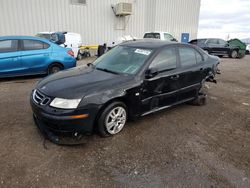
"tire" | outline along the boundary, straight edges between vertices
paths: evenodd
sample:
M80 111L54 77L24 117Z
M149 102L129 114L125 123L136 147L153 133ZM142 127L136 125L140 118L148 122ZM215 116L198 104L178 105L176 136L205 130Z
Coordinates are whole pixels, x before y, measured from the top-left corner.
M207 91L206 91L207 89L205 85L205 83L204 81L198 93L198 96L193 100L189 102L189 104L198 106L202 106L207 104L207 93L206 95Z
M80 60L82 59L82 54L79 52L78 51L77 58L75 59Z
M222 55L218 55L219 58L222 58L224 56Z
M238 56L238 52L236 50L232 50L230 54L230 57L233 58L237 58Z
M49 75L52 74L59 72L61 69L62 71L62 66L59 64L52 64L50 67L49 65L48 72Z
M202 106L207 104L207 95L205 94L198 94L198 96L195 100L191 101L191 104L194 105L198 106Z
M117 101L110 104L104 109L99 117L97 122L98 130L99 134L103 137L108 137L117 134L122 131L126 123L128 114L127 112L127 108L125 104L121 102ZM114 118L111 117L113 116Z

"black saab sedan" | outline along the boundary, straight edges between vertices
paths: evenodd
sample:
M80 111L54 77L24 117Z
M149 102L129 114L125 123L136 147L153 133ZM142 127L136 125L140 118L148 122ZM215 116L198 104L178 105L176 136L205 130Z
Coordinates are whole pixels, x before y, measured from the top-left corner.
M214 81L214 77L216 73L219 62L219 58L209 55L198 47L192 45L186 44L166 42L155 40L137 40L139 41L128 42L117 46L90 64L59 72L48 77L40 81L32 92L30 99L35 121L39 128L48 135L56 135L59 133L69 133L73 135L85 134L89 134L96 130L103 136L107 136L114 135L120 132L124 127L128 118L134 118L142 116L182 103L190 101L195 102L199 104L204 103L205 95L202 90L205 81Z

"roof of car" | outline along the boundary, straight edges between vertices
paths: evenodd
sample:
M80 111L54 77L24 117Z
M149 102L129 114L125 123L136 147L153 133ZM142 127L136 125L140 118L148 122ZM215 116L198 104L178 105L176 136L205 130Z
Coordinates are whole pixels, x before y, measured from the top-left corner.
M48 42L48 40L43 38L31 36L0 36L0 40L15 40L13 39L19 40L17 39L26 40L24 39L28 40L29 39L34 40L38 40L46 42Z
M129 41L125 42L119 45L132 47L143 48L154 49L159 48L172 44L180 44L176 42L161 41L163 40L155 39L139 39L141 40Z
M148 31L146 32L145 33L145 34L150 33L165 33L173 35L171 33L163 31Z

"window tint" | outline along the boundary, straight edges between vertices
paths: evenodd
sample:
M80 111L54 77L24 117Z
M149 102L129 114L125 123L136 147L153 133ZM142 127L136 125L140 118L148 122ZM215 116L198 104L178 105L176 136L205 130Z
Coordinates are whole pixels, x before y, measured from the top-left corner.
M173 38L170 34L164 33L164 40L171 41Z
M13 52L17 51L18 47L18 41L16 40L2 40L4 41L0 41L0 53Z
M179 48L180 57L181 65L184 67L194 65L196 64L196 51L194 49L185 47L180 47L182 48Z
M177 62L176 53L175 48L166 48L168 49L163 49L155 58L149 67L150 68L155 68L159 71L169 70L172 69L176 68Z
M35 50L46 49L50 46L48 44L40 41L32 40L23 40L23 50Z

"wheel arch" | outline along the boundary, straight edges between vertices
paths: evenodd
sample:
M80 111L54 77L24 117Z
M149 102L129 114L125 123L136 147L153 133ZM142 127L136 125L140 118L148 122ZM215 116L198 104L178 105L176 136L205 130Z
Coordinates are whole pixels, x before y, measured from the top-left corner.
M94 121L94 130L98 129L97 128L97 122L102 113L107 106L114 102L121 102L125 104L128 116L129 119L130 113L130 106L128 102L128 101L125 96L120 96L122 97L116 97L111 99L104 103L98 111Z

